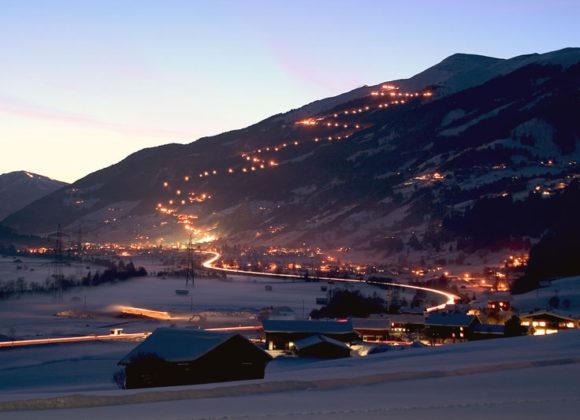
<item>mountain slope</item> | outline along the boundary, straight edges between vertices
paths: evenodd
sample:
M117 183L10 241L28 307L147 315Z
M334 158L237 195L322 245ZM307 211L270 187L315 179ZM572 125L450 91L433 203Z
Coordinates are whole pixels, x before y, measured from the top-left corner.
M92 174L36 202L6 219L7 224L23 231L36 233L49 232L58 222L73 230L81 223L92 239L157 243L183 239L192 231L198 240L218 237L233 242L269 245L294 245L306 243L329 248L353 248L380 258L405 255L409 250L436 256L441 249L504 246L515 238L538 237L549 226L535 223L532 231L499 228L473 229L479 218L469 218L479 202L498 199L521 203L524 212L540 199L550 207L578 174L580 127L574 112L580 103L580 49L567 49L547 54L522 56L507 60L456 54L411 79L362 88L334 98L326 99L263 121L255 125L184 145L175 144L139 151L118 164Z
M34 201L51 193L68 184L39 175L24 171L17 171L0 175L0 220L12 213L26 206Z

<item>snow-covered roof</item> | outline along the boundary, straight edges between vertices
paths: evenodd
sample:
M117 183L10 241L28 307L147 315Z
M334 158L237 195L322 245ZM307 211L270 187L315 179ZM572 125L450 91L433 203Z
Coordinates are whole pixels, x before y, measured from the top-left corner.
M479 324L481 325L476 325L473 329L474 332L485 334L504 334L505 329L504 325L496 324Z
M461 313L432 312L434 313L430 313L426 320L426 325L431 326L455 326L466 327L476 320L476 317L472 315L468 315Z
M265 320L263 323L264 331L270 333L276 332L289 333L308 333L331 334L345 334L353 332L353 325L351 320L343 321L315 320Z
M521 314L520 318L524 319L525 318L530 318L542 316L548 316L565 319L571 321L576 321L580 320L580 316L577 314L568 313L557 310L539 310Z
M331 344L335 346L350 350L348 346L342 342L328 337L323 335L315 335L296 341L294 344L297 350L299 351L312 346L322 343L326 343Z
M404 324L416 324L420 325L425 324L425 316L422 314L410 314L404 313L406 314L389 314L389 319L391 323Z
M157 358L167 362L174 362L193 361L206 354L215 348L240 334L210 332L202 330L167 328L158 328L144 341L127 354L118 364L125 365L136 361L147 355L153 355Z
M387 318L352 318L354 329L375 330L386 330L390 329L391 321Z

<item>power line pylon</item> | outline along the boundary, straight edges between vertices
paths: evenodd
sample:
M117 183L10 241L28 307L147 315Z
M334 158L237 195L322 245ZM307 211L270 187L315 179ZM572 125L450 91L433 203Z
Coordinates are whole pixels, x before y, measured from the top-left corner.
M195 287L194 281L193 254L192 235L190 234L187 248L186 269L186 289L189 285L190 280L191 282L191 287Z
M63 282L64 278L63 269L64 264L63 257L63 235L60 224L58 224L57 229L55 236L54 260L53 265L53 277L55 281L56 291L57 297L62 297L63 289Z

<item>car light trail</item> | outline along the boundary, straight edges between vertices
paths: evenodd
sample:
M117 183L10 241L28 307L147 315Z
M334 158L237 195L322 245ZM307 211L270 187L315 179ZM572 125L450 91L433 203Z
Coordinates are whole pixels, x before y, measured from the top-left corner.
M377 285L386 285L404 288L424 291L430 293L432 293L445 298L445 302L439 305L426 308L427 312L444 309L448 305L452 305L459 297L451 293L436 289L421 286L407 285L389 282L368 281L368 280L349 279L330 277L316 277L320 280L347 283L363 283ZM222 257L219 253L211 251L201 251L204 253L213 255L201 264L205 268L229 273L245 275L252 275L268 277L289 278L296 278L303 279L303 275L289 274L282 274L268 273L235 269L214 267L214 264Z
M150 335L150 332L141 332L139 333L123 333L119 334L93 335L52 338L39 339L19 340L4 342L0 342L0 348L8 348L28 346L42 345L55 344L72 343L98 341L109 341L128 340L143 339Z
M254 326L249 326L227 327L205 328L204 331L221 332L225 332L246 331L259 331L263 329L263 325L256 325Z
M150 318L162 320L169 320L173 319L169 313L164 311L157 311L144 308L125 306L120 305L116 307L121 313L131 315L144 316Z

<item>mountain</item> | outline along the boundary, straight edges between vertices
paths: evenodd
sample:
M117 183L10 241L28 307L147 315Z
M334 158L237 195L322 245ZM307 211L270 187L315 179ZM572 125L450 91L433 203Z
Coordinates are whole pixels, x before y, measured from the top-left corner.
M0 175L0 221L10 214L19 210L36 200L45 196L61 188L68 184L26 171L17 171Z
M506 60L458 53L411 78L358 89L336 97L324 99L284 114L276 115L247 128L204 138L187 145L173 144L139 151L117 164L94 173L35 202L5 219L4 223L23 232L40 234L52 231L58 222L71 231L81 226L91 240L160 243L184 240L191 231L197 240L221 239L225 242L280 246L311 245L329 249L346 249L373 259L442 258L477 251L519 246L526 248L544 233L565 208L563 196L577 189L580 131L576 111L580 103L580 48L570 48L545 54L532 54Z

